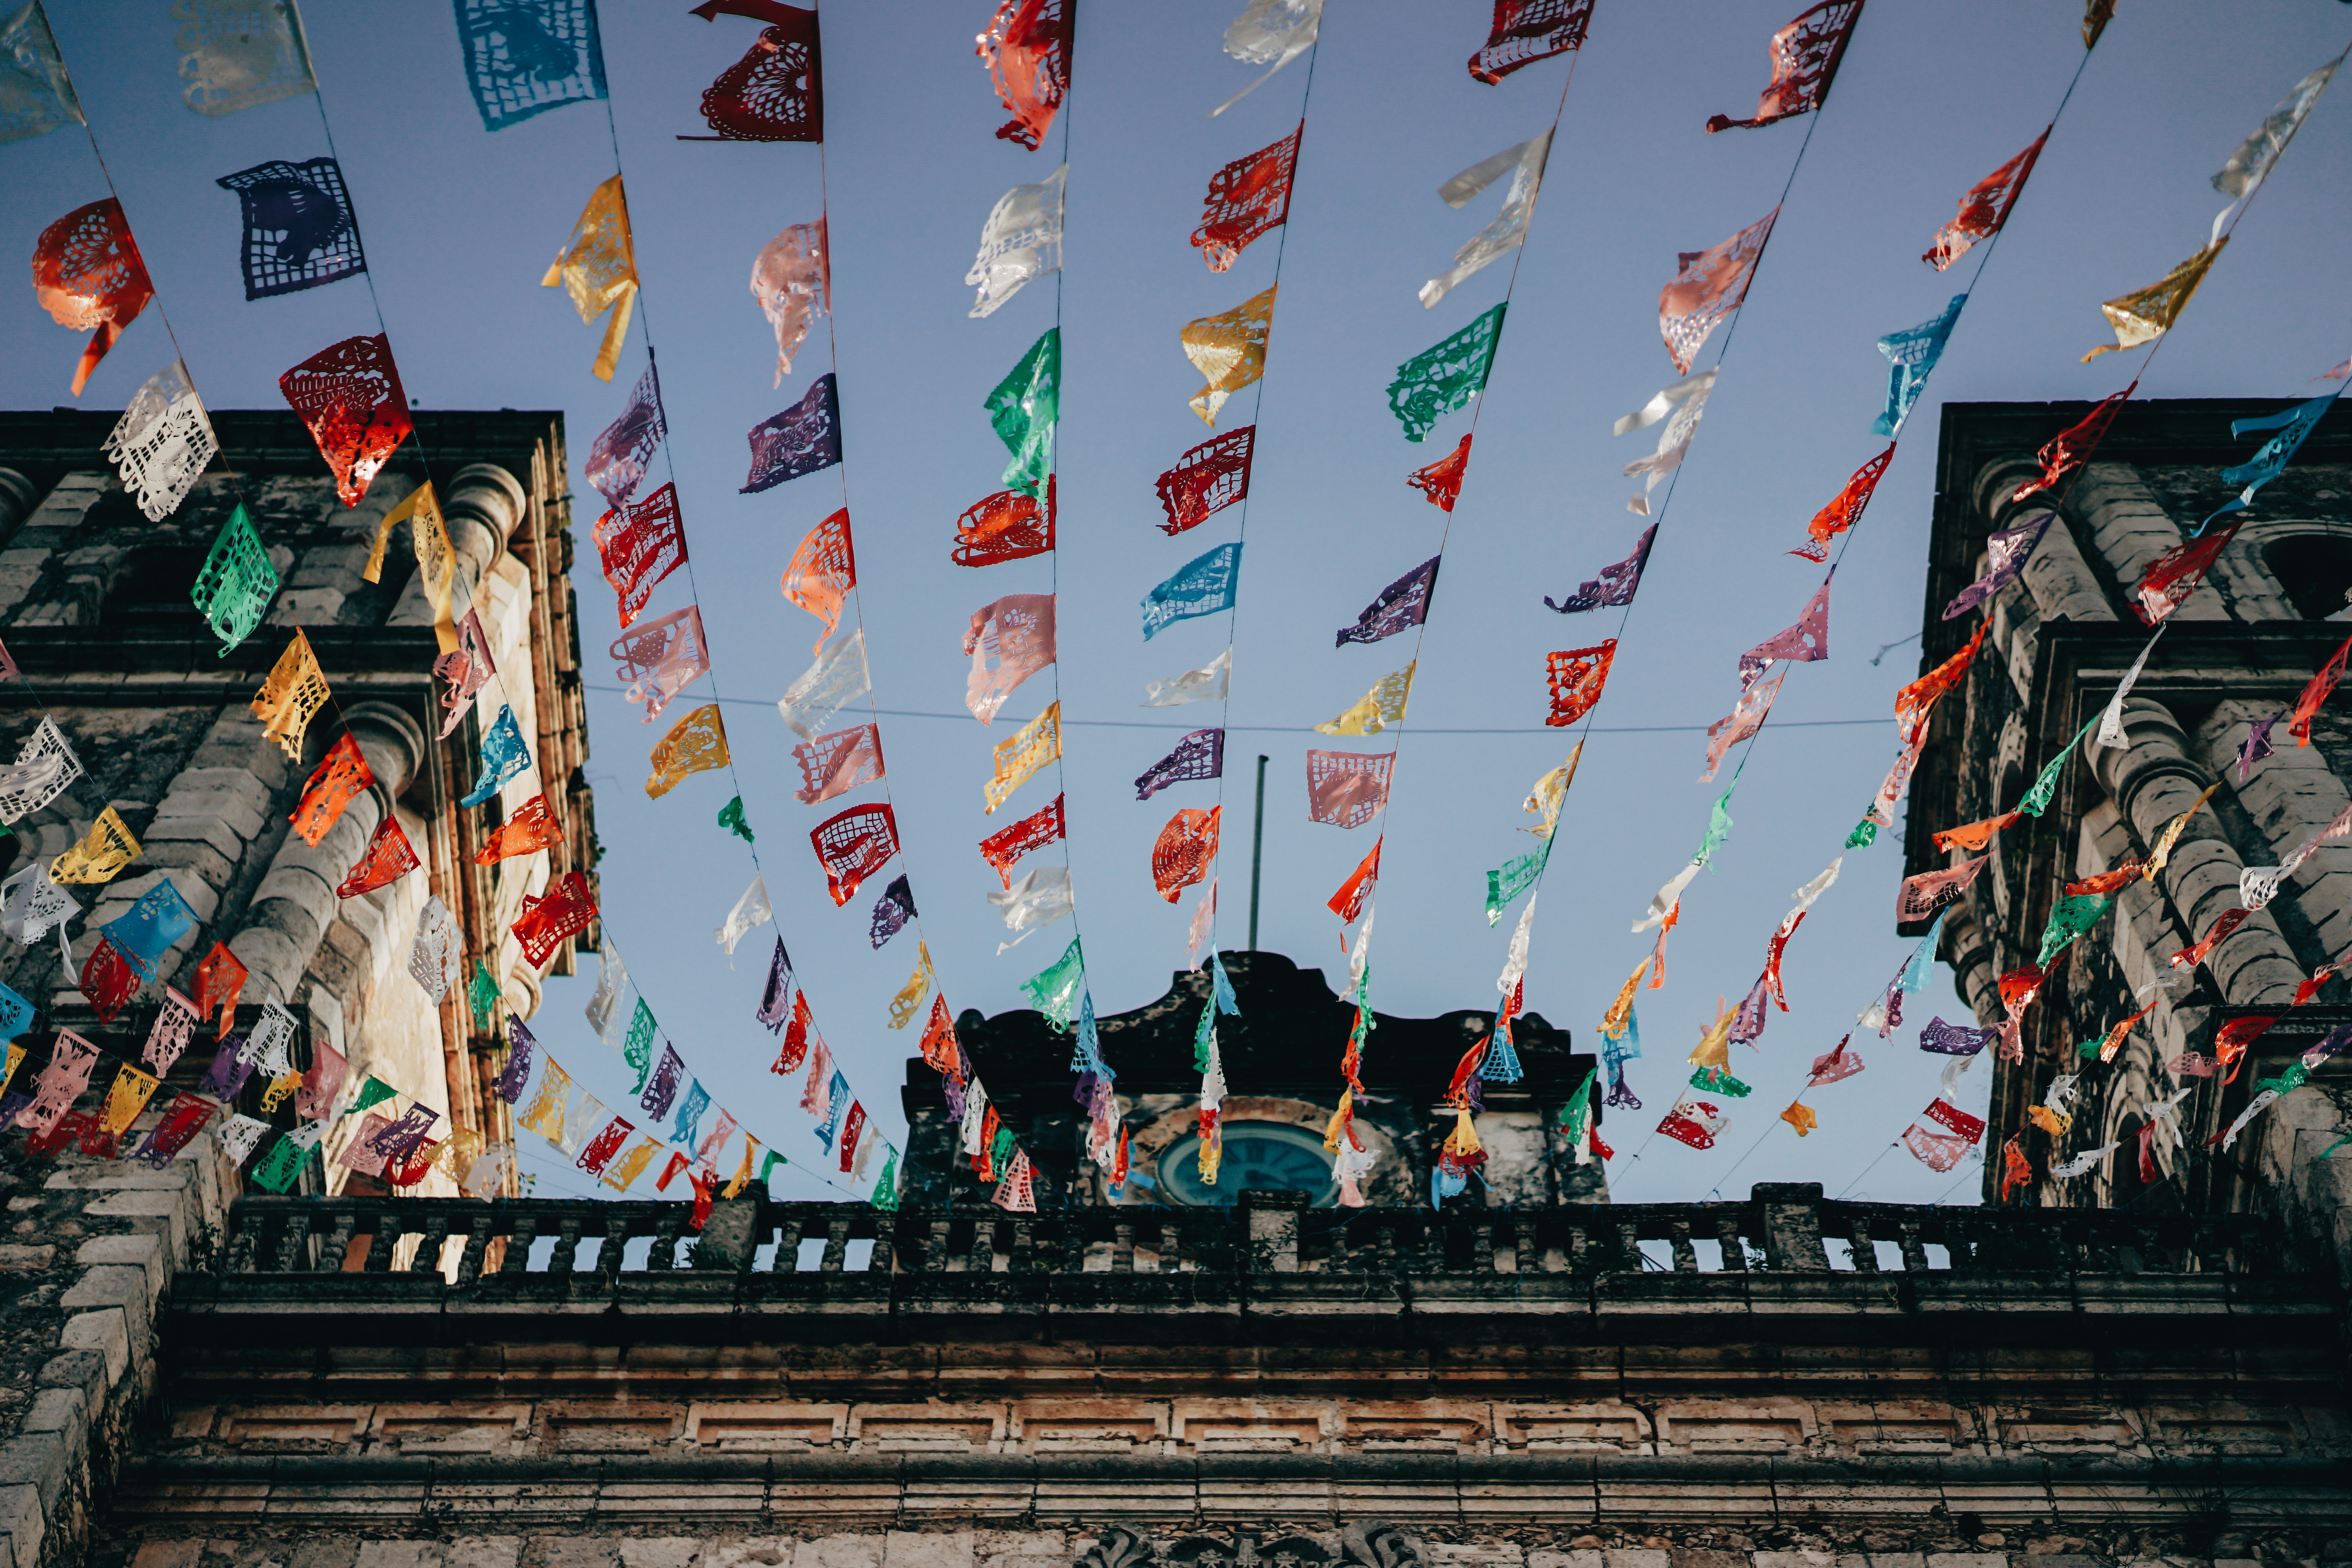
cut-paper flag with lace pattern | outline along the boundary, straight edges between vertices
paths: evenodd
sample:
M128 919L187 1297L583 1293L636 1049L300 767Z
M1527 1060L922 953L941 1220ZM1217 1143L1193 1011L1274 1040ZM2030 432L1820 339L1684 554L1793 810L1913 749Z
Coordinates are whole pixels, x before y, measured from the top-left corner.
M1349 643L1372 643L1424 622L1428 612L1442 558L1433 557L1389 585L1361 612L1355 625L1337 631L1334 646L1344 646Z
M1738 669L1743 692L1752 686L1775 661L1812 662L1827 658L1828 612L1831 580L1826 578L1795 624L1764 641L1740 656Z
M812 650L821 651L824 642L838 628L846 596L856 585L854 542L849 514L845 507L832 513L809 532L799 545L781 580L783 598L824 622L823 632Z
M1492 223L1459 247L1452 269L1426 281L1417 294L1424 308L1432 308L1465 279L1521 246L1531 221L1554 133L1549 128L1537 136L1495 154L1460 172L1439 187L1439 196L1449 207L1459 209L1507 173L1511 177L1499 213Z
M175 513L220 448L205 407L188 379L184 362L176 361L144 383L105 440L105 455L116 465L125 489L137 497L141 509L150 522L160 522ZM6 70L5 54L0 54L0 74Z
M1215 119L1296 58L1314 48L1318 35L1324 0L1253 0L1227 28L1222 42L1226 54L1245 65L1268 67L1265 71L1209 113Z
M645 476L653 455L666 438L667 427L656 368L650 363L632 388L630 402L618 418L593 439L583 469L590 484L603 495L608 507L618 507L632 496Z
M1387 802L1395 754L1370 754L1309 749L1306 758L1310 821L1348 828L1361 826L1381 815Z
M908 878L902 873L887 886L871 913L869 924L869 945L877 951L919 915Z
M1155 841L1150 860L1154 888L1166 902L1175 904L1183 887L1203 881L1217 854L1222 807L1213 807L1206 810L1187 808L1176 811Z
M1171 536L1196 527L1216 512L1247 497L1254 451L1255 425L1226 432L1185 452L1173 467L1159 476L1155 485L1168 520L1159 525L1163 532Z
M1578 613L1603 607L1619 607L1633 604L1656 532L1655 524L1643 531L1632 554L1623 560L1601 569L1599 578L1582 582L1577 592L1556 603L1547 595L1544 600L1546 606L1561 614Z
M1138 801L1146 800L1162 789L1180 782L1205 780L1221 778L1224 732L1221 727L1193 731L1182 737L1170 753L1155 763L1135 780Z
M798 402L752 427L747 434L751 463L740 494L754 494L837 465L842 461L842 442L835 373L829 371L816 380Z
M804 805L814 805L835 798L862 784L877 781L885 777L885 767L877 725L869 724L824 735L795 747L793 754L801 769L804 785L794 792L794 800Z
M1063 796L1057 795L1049 805L992 835L978 845L981 854L999 874L1003 885L1010 887L1012 867L1032 852L1065 839L1066 828Z
M698 605L641 623L613 643L609 653L617 664L616 679L631 683L625 691L625 700L645 705L644 722L651 724L688 685L712 668Z
M748 287L773 329L777 348L776 388L792 370L793 357L805 340L814 317L830 310L829 237L826 219L821 216L815 223L789 226L766 244L756 257Z
M445 655L458 649L453 619L456 555L429 479L385 512L378 521L369 554L360 574L364 582L379 583L391 535L402 521L410 523L411 543L417 564L417 583L436 613L435 632L440 651ZM487 640L479 636L478 621L475 643L483 648L487 662ZM453 727L444 725L445 737Z
M601 99L607 96L594 0L455 0L457 29L469 88L487 131L496 131L566 103Z
M1406 482L1410 486L1422 490L1429 502L1449 514L1453 511L1465 478L1474 437L1466 432L1451 454L1410 474Z
M984 787L984 814L991 814L1006 802L1020 785L1062 755L1060 730L1061 706L1058 700L993 748L992 778Z
M2273 415L2233 421L2230 431L2234 440L2268 429L2279 432L2245 463L2223 470L2221 476L2225 484L2244 486L2243 489L2201 522L2191 536L2200 535L2221 517L2249 509L2257 492L2283 472L2299 447L2334 407L2343 389L2294 405Z
M1055 1030L1066 1030L1076 1013L1085 980L1085 969L1082 943L1075 938L1060 957L1019 988Z
M1228 311L1190 321L1180 331L1180 342L1188 359L1207 383L1190 401L1190 407L1212 428L1229 396L1261 379L1278 287L1272 287Z
M1989 862L1990 856L1979 856L1953 868L1916 874L1905 880L1899 888L1896 915L1898 925L1911 925L1927 920L1963 896Z
M894 812L887 803L854 807L829 819L810 832L813 848L826 878L826 892L837 907L845 904L866 880L898 853Z
M336 889L339 898L350 899L389 884L421 865L394 813L385 814L361 856Z
M2041 476L2019 486L2010 499L2021 502L2036 494L2050 490L2085 465L2100 444L2116 415L2137 389L2137 378L2128 387L2098 402L2084 418L2065 429L2038 450L2037 459L2042 465Z
M923 1005L935 985L936 977L927 945L919 939L918 965L907 983L889 1001L887 1027L893 1030L902 1030L921 1014Z
M160 1074L166 1074L187 1048L196 1026L201 1020L194 1005L168 986L142 1052L142 1061ZM25 1009L29 1022L29 1007Z
M972 613L962 644L962 652L971 660L965 699L968 709L984 726L988 726L1013 690L1055 661L1055 598L1050 594L1008 595Z
M2134 348L2158 340L2174 325L2230 238L2221 235L2179 264L2158 282L2106 302L2100 307L2115 332L2116 342L2097 347L2081 357L2084 363L2104 353Z
M1068 166L1065 163L1041 183L1013 186L998 200L984 223L976 256L963 281L979 291L968 316L976 319L992 315L1029 282L1061 270L1064 222L1064 196Z
M1986 574L1962 590L1943 610L1941 619L1951 620L1983 603L2017 580L2057 515L2053 512L2044 512L2016 526L1992 533L1985 538L1988 559Z
M525 959L536 968L543 968L564 940L584 930L597 916L597 905L583 876L573 871L551 882L541 895L523 897L520 914L509 928L521 946Z
M83 962L77 986L96 1013L101 1024L110 1024L137 997L142 978L120 948L110 939L101 937Z
M1184 619L1218 613L1232 608L1235 601L1242 544L1237 542L1222 545L1200 556L1150 591L1142 601L1143 636L1148 641L1165 627Z
M1647 497L1664 476L1683 465L1718 371L1712 370L1687 376L1657 392L1643 408L1614 422L1613 434L1620 436L1666 420L1653 454L1623 466L1622 472L1628 477L1643 477L1643 493L1628 499L1627 509L1643 517L1651 513Z
M1290 135L1257 152L1225 164L1209 182L1202 222L1190 239L1212 272L1226 272L1247 246L1262 235L1286 224L1304 126L1304 120Z
M605 512L593 527L593 541L598 552L600 570L616 594L619 623L625 630L647 604L655 587L688 559L675 484L666 484L640 502L625 502Z
M982 402L995 432L1012 455L999 480L1008 490L1035 498L1044 496L1045 481L1053 466L1055 433L1057 425L1061 350L1059 327L1047 329Z
M773 912L762 874L757 873L715 934L717 942L731 958L739 943L745 935L773 919Z
M497 718L482 735L480 744L480 769L470 791L457 804L469 809L486 802L508 782L528 771L531 765L527 741L510 706L502 703Z
M1467 62L1468 74L1476 81L1498 86L1504 78L1539 60L1580 48L1589 29L1595 0L1495 0L1491 30L1487 41Z
M433 673L446 684L442 698L444 715L438 737L446 741L475 710L477 695L497 674L497 666L477 610L469 609L463 620L451 628L449 649L434 662Z
M201 1016L211 1018L217 1010L216 1038L226 1039L234 1024L236 1007L248 975L247 967L222 943L216 942L205 957L198 963L196 973L197 988L196 1008Z
M1760 95L1754 119L1738 120L1720 114L1711 117L1706 126L1709 133L1734 127L1760 127L1818 110L1825 100L1863 6L1864 0L1824 0L1806 10L1770 37L1769 48L1773 75Z
M1956 217L1937 233L1922 260L1940 272L1946 270L1978 244L2000 233L2052 132L2049 127L2034 141L1970 189L1960 201Z
M639 285L635 264L633 237L622 175L618 173L595 187L567 240L541 279L541 287L564 287L583 323L593 323L598 316L610 311L606 330L591 371L603 381L612 381L627 331Z
M244 233L239 255L247 301L297 292L365 272L367 267L348 191L335 159L323 156L298 163L278 159L217 180L215 183L239 195Z
M1050 473L1046 477L1044 500L1010 491L996 492L966 510L957 520L956 545L950 556L956 564L978 568L1052 552L1055 547L1055 480Z
M2233 152L2210 182L2215 189L2231 198L2231 204L2215 218L2211 232L2216 240L2267 176L2326 88L2342 61L2341 56L2299 79L2251 137Z
M153 298L154 290L120 204L111 197L77 209L43 228L36 242L32 266L36 300L63 328L94 334L81 355L72 380L72 392L79 397L98 363Z
M2312 721L2346 673L2347 657L2352 657L2352 639L2347 639L2305 685L2292 711L2287 733L2296 737L2299 747L2310 746ZM2341 816L2323 831L2299 848L2292 858L2299 864L2321 839L2338 836L2346 831Z
M1508 301L1492 307L1457 332L1401 365L1386 392L1391 412L1399 419L1407 441L1423 442L1439 419L1467 405L1484 390L1491 372Z
M728 766L730 758L719 709L717 704L710 702L686 713L653 749L649 761L653 769L646 785L649 798L658 799L695 772Z
M765 24L759 37L737 63L724 70L702 94L701 110L716 137L679 137L679 141L718 141L821 142L824 139L823 66L818 12L785 5L774 0L707 0L688 13L709 22L724 14Z
M2148 566L2140 583L2133 591L2133 612L2147 626L2160 625L2194 593L2223 550L2234 540L2242 519L2220 531L2191 540L2165 552Z
M0 20L0 144L32 139L66 125L86 123L68 72L39 0L29 0Z
M437 1008L459 981L461 973L463 936L450 911L436 894L429 896L421 914L407 963L407 971Z
M804 741L816 742L820 732L847 703L867 695L871 691L862 630L858 629L822 648L812 666L793 683L777 705L785 727Z
M1659 308L1661 334L1677 372L1687 376L1704 343L1721 322L1742 305L1755 268L1779 214L1777 209L1729 237L1698 253L1679 253L1677 276L1662 288Z
M977 39L977 54L987 68L1003 107L1013 117L994 134L1033 152L1039 149L1070 89L1076 0L1000 0L994 16Z
M1698 778L1699 782L1711 782L1717 776L1722 759L1730 748L1750 738L1760 730L1786 677L1785 672L1758 683L1740 695L1733 713L1709 726L1706 768Z
M55 883L98 885L110 882L141 855L142 848L111 804L103 807L83 840L54 857L48 875Z
M1019 934L1012 942L999 943L999 955L1025 940L1029 935L1072 914L1075 905L1069 870L1066 867L1039 867L1031 871L1001 893L987 894L988 902L1002 910L1005 927Z
M1544 721L1549 727L1567 727L1582 718L1599 702L1608 679L1617 644L1615 638L1591 647L1547 653L1546 676L1549 693L1549 706Z
M264 739L276 742L289 760L299 761L309 722L329 700L330 693L324 674L304 632L299 628L249 705L253 716L265 721Z
M561 846L563 839L562 827L554 819L547 798L543 792L520 806L492 831L472 858L475 864L485 865Z
M1223 700L1228 694L1232 648L1226 648L1206 665L1166 679L1147 682L1144 706L1181 706L1202 700Z
M1380 679L1357 703L1335 717L1314 727L1318 733L1334 736L1369 736L1403 719L1417 661Z
M182 52L179 73L188 83L183 95L190 109L215 118L277 100L316 92L312 64L294 0L175 0L171 13L181 24L176 41Z
M1895 454L1895 446L1891 441L1888 448L1859 467L1837 494L1813 516L1807 526L1808 542L1789 553L1817 563L1827 561L1830 540L1847 532L1858 524ZM1885 344L1891 340L1881 340L1883 352ZM1900 365L1896 369L1899 382Z
M1873 433L1892 438L1897 435L1938 361L1968 298L1965 294L1954 296L1940 314L1918 326L1878 339L1876 348L1890 362L1886 407L1873 423Z
M337 481L337 494L346 507L357 507L378 471L413 431L409 409L387 338L381 335L353 337L328 348L289 370L278 379L281 392L305 425Z
M1718 1138L1729 1129L1730 1122L1715 1105L1684 1093L1659 1124L1655 1131L1696 1149L1704 1150L1712 1148Z

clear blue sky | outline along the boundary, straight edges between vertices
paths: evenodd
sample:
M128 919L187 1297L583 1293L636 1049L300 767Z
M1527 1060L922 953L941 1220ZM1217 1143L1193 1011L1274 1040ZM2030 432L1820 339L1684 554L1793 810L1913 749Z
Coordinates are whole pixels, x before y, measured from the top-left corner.
M611 5L603 22L646 294L622 375L589 376L599 332L538 280L614 155L602 105L564 108L495 135L482 131L446 7L318 1L305 19L409 394L422 407L563 411L576 465L657 342L715 676L689 695L772 700L805 667L815 628L775 580L803 533L841 503L835 475L737 493L745 431L828 369L822 321L794 373L772 391L773 342L744 282L759 247L824 201L818 149L674 141L702 131L699 92L756 35L682 5ZM1852 856L1785 965L1793 1009L1733 1063L1757 1089L1712 1155L1656 1142L1629 1165L1719 996L1752 982L1790 892L1822 868L1892 755L1891 694L1914 674L1938 403L2103 396L2129 380L2137 356L2075 359L2106 335L2097 305L2159 277L2201 243L2221 199L2207 180L2273 103L2352 33L2352 8L2328 0L2125 0L1845 559L1830 612L1832 658L1790 679L1733 806L1737 828L1685 901L1667 987L1642 1002L1648 1056L1633 1071L1649 1111L1612 1118L1623 1199L1699 1198L1725 1177L1901 960L1892 911L1900 831ZM1406 735L1381 889L1375 1001L1384 1011L1491 1006L1509 925L1483 921L1484 873L1529 844L1517 809L1565 747L1541 724L1543 653L1609 633L1612 612L1562 622L1541 605L1626 552L1639 527L1618 469L1654 434L1612 439L1617 417L1671 380L1654 300L1679 250L1696 250L1772 208L1810 122L1706 136L1708 115L1749 113L1793 0L1601 1L1553 152L1412 693L1415 725L1496 734ZM1627 934L1653 890L1691 855L1719 786L1694 784L1742 650L1794 621L1820 576L1786 554L1808 517L1880 444L1870 428L1885 382L1873 340L1937 313L1970 265L1940 277L1916 259L1965 191L2046 124L2081 56L2075 5L1874 0L1796 181L1625 632L1543 895L1526 999L1553 1022L1589 1029L1646 939ZM1066 922L1005 956L974 845L991 746L1052 696L1045 677L1016 694L993 731L960 716L970 612L1004 593L1045 591L1045 559L971 570L948 559L953 518L994 488L1003 459L981 399L1055 316L1051 279L971 321L961 283L983 218L1004 190L1045 177L1063 143L1034 155L992 137L1003 119L971 38L989 18L983 3L833 9L825 15L827 162L851 505L893 794L926 934L955 1008L995 1012L1068 940ZM1145 682L1205 663L1223 622L1139 637L1138 599L1171 570L1234 532L1233 514L1162 536L1151 479L1203 433L1176 338L1184 322L1242 301L1271 278L1275 240L1214 276L1187 243L1209 175L1297 123L1306 61L1220 119L1203 114L1253 74L1221 53L1237 3L1081 7L1072 104L1061 450L1061 692L1071 721L1165 721L1165 731L1074 725L1067 737L1070 852L1097 1008L1133 1009L1181 963L1187 901L1156 898L1147 860L1171 810L1217 798L1195 784L1138 804L1129 781L1214 708L1142 710ZM1501 297L1507 262L1424 313L1413 297L1490 216L1500 188L1458 213L1436 187L1549 121L1566 60L1528 68L1497 89L1471 82L1460 64L1484 40L1487 6L1333 0L1316 70L1263 408L1237 629L1232 725L1301 727L1328 718L1411 655L1407 641L1333 651L1331 630L1436 548L1442 515L1402 485L1468 416L1410 445L1382 391L1401 362ZM237 208L222 174L327 152L317 104L288 100L215 121L192 114L162 5L56 0L50 14L198 387L215 408L279 407L276 377L330 341L375 330L366 286L245 303L235 261ZM752 873L712 819L730 790L718 775L654 802L641 791L656 732L614 694L591 694L607 925L670 1034L721 1102L796 1162L817 1155L751 1015L770 934L751 938L731 973L709 937ZM2324 99L2142 387L2144 396L2306 396L2352 335L2340 264L2352 112ZM770 709L726 713L770 886L824 1030L878 1123L895 1137L910 1038L882 1028L914 957L911 936L870 952L869 894L835 910L793 799L792 740ZM1229 841L1245 847L1252 759L1271 756L1262 943L1338 976L1326 897L1370 846L1365 833L1308 824L1301 754L1320 737L1236 731L1228 745ZM1916 1023L1959 1009L1942 969L1867 1071L1809 1097L1822 1128L1801 1143L1779 1125L1731 1176L1821 1181L1838 1192L1935 1091L1941 1060L1914 1051ZM108 190L77 131L1 149L0 245L27 257L39 228ZM26 290L0 316L8 402L63 402L78 346ZM534 1028L569 1070L616 1105L628 1082L579 1017L587 981L551 984ZM171 350L152 310L100 367L83 402L116 409ZM610 685L611 593L585 544L593 493L574 476L590 677ZM1883 1200L1936 1197L1952 1186L1892 1155L1857 1189ZM1246 859L1229 859L1223 944L1241 945ZM1053 780L1023 791L1014 813L1044 804Z

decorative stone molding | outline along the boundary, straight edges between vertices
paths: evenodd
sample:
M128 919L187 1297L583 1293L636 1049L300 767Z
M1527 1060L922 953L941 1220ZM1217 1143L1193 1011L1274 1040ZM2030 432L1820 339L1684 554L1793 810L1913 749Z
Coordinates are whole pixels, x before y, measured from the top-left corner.
M1211 1535L1187 1535L1162 1542L1119 1525L1106 1530L1092 1547L1076 1557L1072 1568L1423 1568L1422 1543L1388 1521L1369 1521L1342 1527L1336 1552L1308 1534L1286 1534L1268 1541L1261 1549L1257 1532L1237 1530L1228 1539Z

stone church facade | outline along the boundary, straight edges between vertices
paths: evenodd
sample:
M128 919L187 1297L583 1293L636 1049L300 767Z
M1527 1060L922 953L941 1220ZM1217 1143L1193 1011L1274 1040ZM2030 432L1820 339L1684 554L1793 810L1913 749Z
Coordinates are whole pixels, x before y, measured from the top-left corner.
M87 907L71 947L78 967L106 923L167 876L203 924L165 956L160 982L194 998L196 964L220 938L250 971L237 1015L242 1029L270 1001L289 1009L303 1026L291 1049L299 1069L316 1039L441 1116L440 1124L509 1140L509 1106L488 1088L504 1059L503 1019L531 1016L541 980L508 930L524 898L570 869L593 874L593 833L572 593L565 457L560 416L540 413L417 413L417 434L401 447L356 507L344 507L309 434L291 413L215 413L221 454L175 512L150 522L100 451L115 415L67 411L0 414L0 640L24 677L0 683L0 758L13 758L46 715L66 735L85 776L0 839L13 872L67 850L112 805L142 852L103 887L71 889ZM435 483L455 553L455 612L478 612L499 670L474 713L445 740L432 666L440 646L405 523L394 530L379 583L362 577L381 517L429 477ZM283 585L261 627L225 655L189 597L208 548L242 498ZM113 1053L134 1061L161 998L154 990L101 1028L52 942L0 944L0 979ZM268 740L249 704L297 627L307 635L331 684L331 702L310 722L298 758ZM499 993L497 1016L478 1024L459 986L437 1007L407 967L426 897L438 895L461 927L464 976L485 965ZM314 849L289 829L307 777L347 727L376 779ZM537 765L483 810L461 810L485 729L501 700L515 708ZM543 788L565 833L555 851L479 868L471 860L491 826ZM335 891L387 811L394 814L425 868L375 893L341 900ZM332 1129L305 1189L373 1184L336 1163L355 1117ZM193 1087L212 1055L206 1029L168 1078ZM257 1074L236 1108L263 1115ZM436 1169L419 1190L454 1195L451 1178ZM572 972L569 942L550 972ZM290 1103L270 1118L292 1125Z
M2021 1203L2282 1218L2316 1257L2352 1258L2352 1157L2320 1158L2352 1123L2352 1063L2340 1057L2253 1121L2231 1151L2209 1148L2266 1080L2352 1016L2345 980L2330 979L2306 1007L2289 1006L2302 979L2352 946L2352 839L2323 843L2271 902L2194 967L2171 964L2241 903L2241 873L2281 861L2352 803L2352 692L2340 691L2318 711L2307 747L2288 733L2285 711L2352 632L2352 412L2336 410L2261 495L2205 580L2170 618L2124 706L2122 747L2077 747L2046 813L1992 840L1990 864L1948 918L1939 950L1982 1026L2004 1019L1999 977L2037 960L2039 939L2066 883L2152 856L2168 824L2195 807L2158 876L2125 886L2098 925L2055 962L2022 1019L2023 1061L1995 1062L1989 1149L2015 1133L2035 1172ZM1938 707L1911 790L1905 849L1910 875L1958 863L1972 852L1937 850L1933 833L2008 810L2076 735L2101 714L2150 634L2129 606L2146 570L2235 494L2220 471L2248 458L2263 437L2232 438L2231 422L2275 414L2278 401L2160 400L2126 402L2021 574L1990 603L1990 629L1964 684ZM1923 670L1958 651L1976 618L1939 619L1943 606L1986 569L1986 536L2050 510L2050 495L2015 501L2020 485L2041 475L2035 450L2089 413L2089 404L1997 404L1946 405L1927 583ZM2210 1058L2225 1024L2273 1017L2231 1079L2169 1067L2188 1053ZM2080 1075L2084 1096L2063 1134L2032 1124L2026 1114L2064 1073ZM2157 1005L2105 1065L2095 1061L2103 1038L2151 998ZM2150 1107L2186 1089L2187 1100L2147 1138L2151 1182L2137 1158ZM2237 767L2252 728L2275 715L2272 756ZM2109 1144L2121 1145L2083 1176L2053 1176L2050 1166ZM1987 1159L1986 1198L1999 1197L2003 1161Z

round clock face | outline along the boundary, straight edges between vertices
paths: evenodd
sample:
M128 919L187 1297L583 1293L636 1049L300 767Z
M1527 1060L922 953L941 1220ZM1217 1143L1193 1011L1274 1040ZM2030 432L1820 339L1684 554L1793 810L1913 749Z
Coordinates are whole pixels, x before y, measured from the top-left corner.
M1187 1134L1170 1145L1157 1162L1160 1190L1168 1203L1196 1207L1229 1207L1246 1189L1300 1190L1313 1194L1312 1207L1330 1207L1337 1202L1337 1187L1331 1175L1332 1156L1309 1130L1272 1123L1241 1122L1223 1125L1218 1178L1213 1186L1202 1182L1198 1167L1200 1140L1197 1133Z

